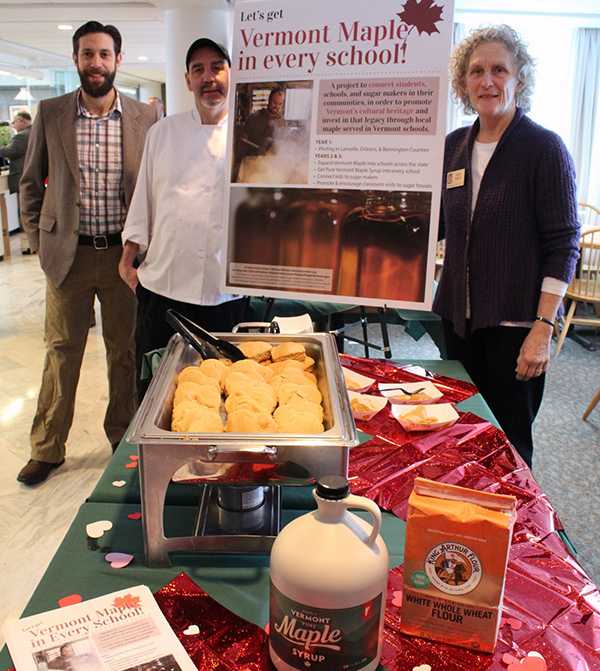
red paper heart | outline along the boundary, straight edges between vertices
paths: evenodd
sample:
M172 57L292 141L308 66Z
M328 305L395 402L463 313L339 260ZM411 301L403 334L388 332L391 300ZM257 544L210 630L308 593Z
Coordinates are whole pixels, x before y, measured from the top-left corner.
M77 594L72 594L58 600L58 605L62 608L67 606L76 604L82 602L82 596Z
M125 467L128 468L135 468L137 467L137 463L136 461L132 461L132 462L126 464Z
M127 517L133 520L138 520L142 517L142 513L138 511L139 512L131 513L133 514L128 514Z
M508 624L510 628L516 631L520 630L522 626L523 623L519 620L515 618L502 618L501 620L501 624L502 626L506 624Z
M130 455L130 459L134 461L137 461L139 458L139 456L137 455Z

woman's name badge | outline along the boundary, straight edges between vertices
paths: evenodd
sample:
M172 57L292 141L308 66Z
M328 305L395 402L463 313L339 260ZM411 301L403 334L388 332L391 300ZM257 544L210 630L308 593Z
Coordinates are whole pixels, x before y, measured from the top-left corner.
M461 169L452 171L447 174L446 187L448 189L463 186L465 182L465 169Z

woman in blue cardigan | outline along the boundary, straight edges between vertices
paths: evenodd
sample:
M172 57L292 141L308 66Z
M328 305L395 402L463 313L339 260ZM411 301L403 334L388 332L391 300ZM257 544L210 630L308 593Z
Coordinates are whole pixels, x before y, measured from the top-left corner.
M507 436L528 465L532 466L532 425L541 404L555 316L562 306L562 298L573 274L578 257L579 228L574 167L571 157L559 136L527 118L534 81L534 63L519 35L510 27L503 25L477 29L455 48L451 61L451 80L453 92L466 111L479 115L472 127L458 129L446 137L440 229L446 240L444 266L433 309L443 318L448 357L462 362L500 423Z

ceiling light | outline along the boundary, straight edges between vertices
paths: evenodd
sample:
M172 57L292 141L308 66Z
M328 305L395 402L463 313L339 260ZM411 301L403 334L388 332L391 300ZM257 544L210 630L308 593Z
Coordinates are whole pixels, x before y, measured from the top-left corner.
M137 60L142 61L146 61L148 60L148 56L144 56L142 55L137 57Z
M21 87L19 92L16 95L14 99L15 100L25 101L29 101L34 100L34 98L29 91L28 91L23 87Z
M64 31L73 29L73 26L69 24L60 24L56 27L60 30L64 30Z

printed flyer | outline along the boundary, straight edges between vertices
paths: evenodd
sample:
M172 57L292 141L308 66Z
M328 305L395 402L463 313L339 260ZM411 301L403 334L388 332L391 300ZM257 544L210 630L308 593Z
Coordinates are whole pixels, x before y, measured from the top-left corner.
M238 0L235 5L229 114L228 145L231 167L224 226L225 233L222 287L234 293L377 306L430 309L433 293L448 85L447 76L453 21L453 0L381 0L377 2L334 0Z
M149 588L145 586L136 586L125 590L8 623L3 628L9 651L17 671L45 671L53 669L67 671L135 671L142 669L173 671L197 671L195 666L166 620Z

